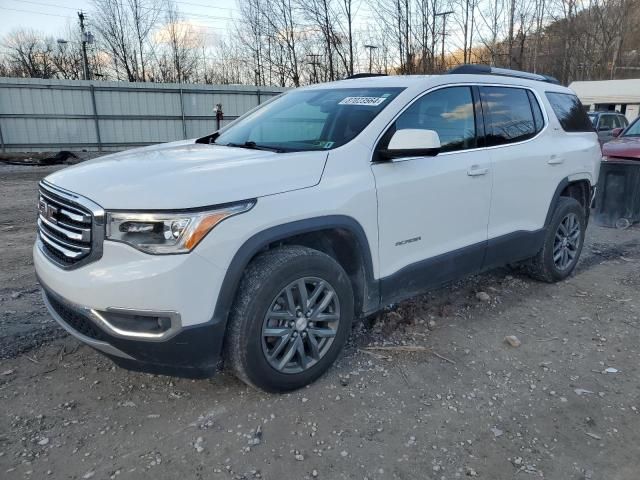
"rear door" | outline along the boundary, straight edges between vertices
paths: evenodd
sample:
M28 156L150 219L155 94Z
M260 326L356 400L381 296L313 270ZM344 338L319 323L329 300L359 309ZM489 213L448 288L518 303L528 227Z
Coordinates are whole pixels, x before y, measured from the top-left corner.
M540 229L543 225L551 197L564 175L563 158L558 153L556 146L540 137L540 133L545 129L546 123L536 92L522 87L502 86L480 86L480 93L486 128L486 140L493 170L493 185L488 230L489 247L485 267L495 266L518 257L527 255L537 239L527 234Z

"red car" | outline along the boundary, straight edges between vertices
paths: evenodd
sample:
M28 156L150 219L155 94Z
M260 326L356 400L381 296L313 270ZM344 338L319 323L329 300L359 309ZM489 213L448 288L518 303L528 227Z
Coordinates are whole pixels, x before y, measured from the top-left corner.
M614 129L612 133L615 139L604 144L602 148L603 154L603 161L610 160L625 159L640 160L640 116L624 129L620 128Z

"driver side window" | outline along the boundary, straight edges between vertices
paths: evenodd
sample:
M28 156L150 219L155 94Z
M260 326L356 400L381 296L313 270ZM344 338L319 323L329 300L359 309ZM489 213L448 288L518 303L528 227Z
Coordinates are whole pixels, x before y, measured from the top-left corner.
M471 88L466 86L443 88L427 94L414 102L395 122L395 130L410 129L419 129L432 130L438 133L441 144L440 152L465 150L476 147L476 134L475 115Z

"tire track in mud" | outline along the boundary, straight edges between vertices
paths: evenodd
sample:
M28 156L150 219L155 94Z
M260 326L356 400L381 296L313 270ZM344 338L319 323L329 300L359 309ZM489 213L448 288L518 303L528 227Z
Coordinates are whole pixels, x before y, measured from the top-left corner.
M640 256L640 240L633 240L622 243L611 245L612 244L595 243L591 245L589 255L583 257L576 267L575 274L578 274L602 263L623 257L628 258L632 258Z

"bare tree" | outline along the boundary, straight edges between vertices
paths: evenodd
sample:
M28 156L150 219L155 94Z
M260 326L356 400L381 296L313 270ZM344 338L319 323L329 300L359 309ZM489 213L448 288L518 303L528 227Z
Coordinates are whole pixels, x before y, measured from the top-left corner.
M20 77L53 78L57 75L57 71L54 61L54 41L50 38L45 39L42 35L33 30L20 29L12 32L5 37L4 44L7 54L7 63L14 75Z
M335 20L336 20L332 0L300 0L300 8L306 20L321 33L324 52L326 58L327 74L327 80L332 81L336 79L335 59L335 46L337 34L334 30Z
M95 10L93 15L101 46L111 55L113 62L113 67L118 77L121 71L125 74L125 79L132 82L144 80L139 71L138 58L136 52L136 42L135 33L131 26L131 17L126 5L119 0L92 0Z
M213 84L230 84L253 83L255 71L247 63L242 51L242 44L233 41L233 38L219 40L216 44L213 55L207 63L203 77L204 83Z
M478 14L480 18L481 25L477 33L480 40L483 46L487 51L491 65L501 65L502 47L500 43L505 34L503 27L505 21L506 7L506 0L489 0L484 2L478 10Z
M263 19L263 0L243 0L239 5L242 16L242 20L236 27L238 34L239 42L248 52L249 59L253 68L254 76L254 81L256 85L264 85L266 81L265 76L265 62L270 60L269 55L265 60L265 42L270 46L269 33L266 23Z
M190 23L184 22L175 3L168 1L164 22L157 40L163 45L156 49L160 51L159 60L160 71L163 80L181 83L191 81L197 72L198 58L198 52L202 46L202 39Z
M296 87L300 86L300 46L302 33L293 0L265 0L263 12L266 25L273 42L272 58L275 63L275 67L279 70L282 86L288 79Z
M149 0L127 0L127 4L130 14L130 21L136 37L140 68L140 79L145 82L147 78L146 71L146 49L149 36L152 30L156 24L160 14L160 9L155 7L153 1Z
M348 75L354 75L354 35L353 31L354 13L354 8L357 8L353 0L341 0L340 3L344 20L341 24L346 34L348 57L348 62L343 58Z

